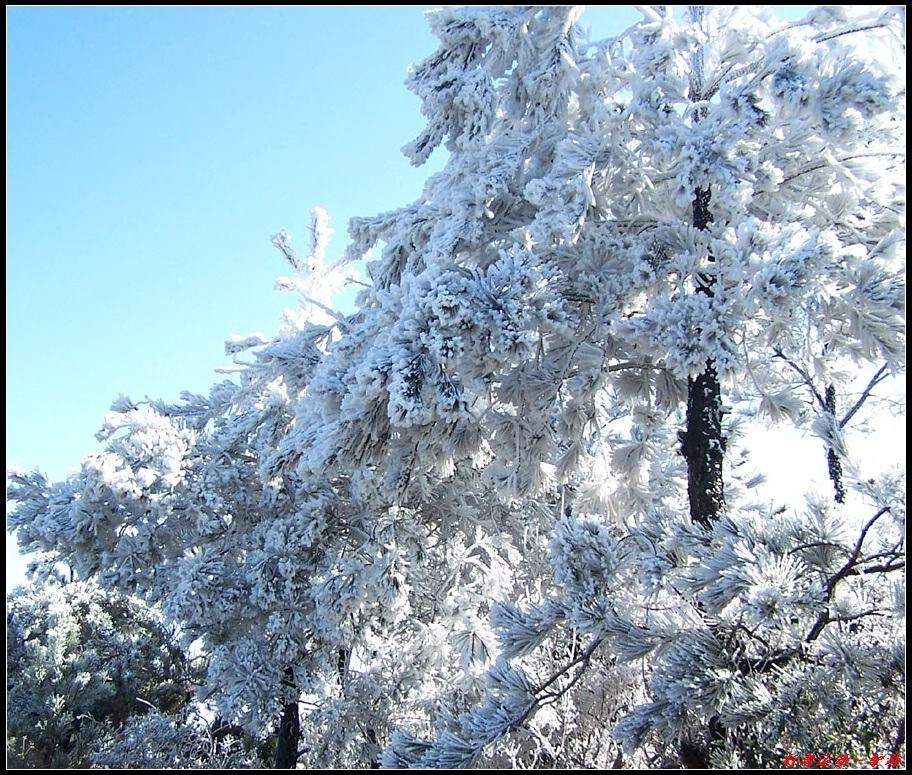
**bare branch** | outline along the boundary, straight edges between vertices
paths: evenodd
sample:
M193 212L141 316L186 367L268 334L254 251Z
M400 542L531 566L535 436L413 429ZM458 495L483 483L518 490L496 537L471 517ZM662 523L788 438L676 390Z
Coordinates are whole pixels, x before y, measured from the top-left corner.
M828 408L826 402L817 389L808 373L783 354L781 350L777 348L774 351L774 356L783 360L795 371L802 377L802 381L809 389L816 400L826 412Z
M845 575L849 576L854 575L864 575L878 573L887 573L899 570L905 570L905 565L904 561L899 563L888 563L880 565L866 567L859 570L855 569Z
M823 42L854 33L887 27L887 24L880 23L870 25L850 28L826 35L818 36L814 38L815 42Z
M842 428L847 424L858 411L870 395L874 387L888 377L887 373L888 365L884 364L874 375L858 400L839 422L839 427Z
M821 162L800 170L786 177L781 181L780 186L800 176L833 166L827 162ZM878 157L890 157L905 156L901 154L886 152L872 152L868 153L855 154L837 159L838 164L861 158Z
M883 507L864 525L848 560L834 575L829 578L824 586L824 602L828 603L838 582L850 575L857 575L853 572L868 532L879 519L886 513L890 511L890 507ZM819 616L805 640L807 642L812 642L819 636L827 624L837 620L830 617L829 610L824 610Z

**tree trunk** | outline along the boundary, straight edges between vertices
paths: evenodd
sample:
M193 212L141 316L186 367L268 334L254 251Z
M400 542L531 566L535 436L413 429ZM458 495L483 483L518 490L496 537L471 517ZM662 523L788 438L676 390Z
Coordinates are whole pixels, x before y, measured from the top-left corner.
M295 769L297 764L300 733L300 726L298 702L296 695L293 701L286 703L283 707L279 725L278 742L276 752L276 769ZM287 669L285 676L285 683L293 684L293 670Z
M708 529L725 508L722 468L726 443L722 431L722 409L721 390L714 360L708 358L704 372L688 380L688 395L685 431L680 434L681 448L688 469L688 497L691 521ZM718 716L713 716L708 723L708 738L705 744L682 739L678 754L684 767L706 769L710 767L711 753L724 742L725 733ZM712 223L712 215L709 209L712 193L710 188L697 187L694 192L692 224L697 229L703 231ZM706 98L703 92L704 65L702 49L698 49L694 56L690 98L698 103ZM716 281L715 275L700 273L696 277L697 292L713 298ZM687 10L693 23L701 25L703 14L702 6L692 6ZM697 108L693 115L694 121L700 121L705 114L703 108ZM713 263L716 259L710 253L708 260Z
M337 657L337 669L339 678L340 688L344 690L345 678L346 678L350 656L350 651L346 649L339 649ZM372 727L368 727L364 733L370 746L377 752L377 756L372 756L370 765L370 769L379 769L380 765L379 758L380 748L377 736L375 731Z
M717 715L709 719L709 739L706 745L691 742L685 739L681 741L679 748L679 757L685 769L712 769L711 760L711 752L719 747L725 740L725 733Z
M835 492L834 498L837 503L844 503L846 495L843 480L843 473L840 459L836 453L832 448L828 448L827 452L828 470ZM827 411L833 416L834 424L836 420L836 394L835 387L831 384L826 388L825 397L825 403Z
M686 430L680 435L681 449L688 468L688 498L692 522L708 528L724 507L724 492L722 475L725 441L722 432L722 411L721 390L714 362L708 359L705 370L695 378L689 379L686 424ZM696 189L693 207L693 225L699 229L704 230L712 221L709 205L711 194L709 189ZM713 297L714 293L715 276L702 274L697 277L697 292Z
M345 676L346 676L349 653L347 649L339 649L337 656L337 669L339 678L340 686L344 686Z
M721 389L714 363L710 358L703 373L688 381L687 428L681 435L682 449L688 468L688 498L692 522L708 529L724 508L724 491L722 473L725 445L722 429L722 410ZM705 746L682 740L678 755L685 768L709 769L711 753L724 738L724 731L716 715L709 720L709 739ZM703 231L712 221L709 205L711 190L699 188L695 193L693 208L693 225ZM697 292L713 297L714 293L715 276L702 274L697 277ZM711 254L708 260L715 261Z
M211 727L211 738L215 741L219 741L230 735L241 739L245 734L243 728L235 724L230 723L221 717L217 715Z

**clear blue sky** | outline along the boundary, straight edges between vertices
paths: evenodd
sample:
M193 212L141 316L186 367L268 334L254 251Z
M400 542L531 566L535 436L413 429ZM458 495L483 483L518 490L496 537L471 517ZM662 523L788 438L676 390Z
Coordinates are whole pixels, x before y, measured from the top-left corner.
M344 249L346 220L408 204L419 192L423 181L442 164L442 150L423 168L412 168L398 150L422 128L419 101L403 85L407 65L429 55L436 47L419 8L7 8L7 462L60 478L77 467L81 457L95 448L94 434L117 393L175 399L182 389L205 392L225 363L222 342L234 333L273 332L281 311L293 298L272 291L273 280L286 269L268 238L282 227L304 238L310 206L327 207L337 232L329 257ZM640 17L631 7L597 7L587 11L582 22L600 36L614 34ZM782 9L789 18L804 13L806 7Z

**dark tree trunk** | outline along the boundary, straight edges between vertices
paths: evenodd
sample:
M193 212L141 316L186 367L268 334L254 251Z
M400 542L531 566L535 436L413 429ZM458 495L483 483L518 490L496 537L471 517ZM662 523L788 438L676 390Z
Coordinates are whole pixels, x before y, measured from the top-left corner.
M237 725L229 723L220 716L216 716L211 728L211 736L213 740L221 740L230 735L240 738L244 735L243 729Z
M280 720L276 756L276 769L294 769L297 763L300 732L300 724L298 703L296 696L292 702L286 703L283 707ZM287 669L285 676L285 684L293 684L293 670Z
M692 522L708 528L724 507L724 492L722 475L725 441L722 432L722 405L720 385L714 361L709 360L703 373L689 380L686 422L686 430L680 434L681 448L688 470L688 498ZM710 189L696 189L693 207L693 225L699 229L704 230L712 221L709 205L711 194ZM697 293L714 296L715 276L702 274L697 277Z
M372 728L368 728L366 734L368 741L378 754L372 757L370 765L370 769L380 769L380 758L379 753L380 749L378 740L375 732Z
M707 745L696 744L686 740L682 741L679 748L679 757L684 768L691 769L712 769L710 758L711 752L725 742L725 732L717 716L713 716L709 722L709 739Z
M721 389L714 359L709 358L702 373L688 381L688 395L685 431L680 434L681 448L688 469L688 497L691 522L708 529L725 508L722 468L725 450L725 439L722 432L722 408ZM683 738L678 753L684 767L706 769L710 767L711 754L724 744L725 732L718 715L709 719L706 742L702 743ZM698 187L694 192L692 220L693 226L700 231L706 230L713 220L709 207L712 195L710 187ZM698 103L708 98L703 92L704 63L703 52L701 47L694 55L690 99ZM715 294L715 274L699 273L696 278L697 292L712 298ZM690 6L689 11L690 21L702 27L703 10L702 6ZM705 108L697 107L693 114L694 121L699 122L705 115ZM708 260L714 263L715 257L710 253Z
M843 482L843 475L841 461L833 448L828 448L827 453L827 458L829 475L834 487L835 493L834 498L837 503L844 503L846 494ZM835 387L831 384L826 388L825 397L826 410L832 415L835 423L836 415L836 394Z
M347 670L347 666L349 654L348 650L344 649L339 649L337 657L337 669L339 677L340 685L344 684L345 677Z
M344 688L350 655L350 651L346 649L339 649L337 656L337 670L339 678L340 688ZM365 734L368 742L373 749L379 753L371 758L370 769L380 769L379 755L380 747L376 733L373 728L367 727Z

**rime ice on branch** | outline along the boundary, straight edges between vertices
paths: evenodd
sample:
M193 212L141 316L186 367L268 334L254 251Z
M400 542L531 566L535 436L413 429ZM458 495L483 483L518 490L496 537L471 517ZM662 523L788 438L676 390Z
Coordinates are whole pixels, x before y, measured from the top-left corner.
M408 86L421 100L428 127L403 150L418 165L442 144L451 155L414 204L349 223L351 244L326 278L313 276L325 253L325 219L316 212L311 260L299 260L286 234L274 239L296 274L282 286L302 294L302 308L271 341L239 340L240 387L229 382L177 404L120 405L108 426L108 447L69 482L50 486L38 476L15 478L11 524L24 544L59 551L83 573L145 593L204 642L211 659L206 691L224 716L261 730L300 709L300 741L285 737L282 750L309 766L372 765L429 766L485 763L515 766L657 764L660 751L678 750L682 761L733 767L781 761L782 750L815 749L862 724L886 751L903 706L901 591L892 583L905 562L901 479L858 480L842 431L856 411L838 417L820 391L849 392L852 371L904 369L904 77L872 54L897 44L894 11L817 9L801 22L783 23L764 9L717 7L686 14L647 8L643 20L613 40L586 40L576 7L472 8L429 13L440 48L410 71ZM817 466L838 457L846 504L811 502L805 512L778 511L747 488L734 461L741 453L736 412L814 428L826 438ZM333 279L374 248L355 314L336 314L312 282Z

